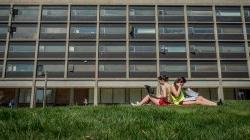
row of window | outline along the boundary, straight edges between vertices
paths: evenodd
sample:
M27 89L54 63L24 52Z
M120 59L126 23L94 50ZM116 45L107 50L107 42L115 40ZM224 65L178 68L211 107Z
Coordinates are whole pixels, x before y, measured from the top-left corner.
M14 24L10 27L6 24L0 24L0 39L6 39L8 31L10 34L10 39L15 39L35 40L37 37L37 24ZM188 24L188 36L190 40L215 40L214 31L214 24ZM59 39L66 39L67 33L67 28L66 24L41 24L39 36L40 39L50 40ZM243 28L241 24L217 24L218 40L244 40L243 32ZM73 40L81 39L86 40L90 39L95 40L97 31L95 24L71 24L69 34L69 38ZM184 24L159 24L159 39L178 40L185 40L185 29ZM100 24L99 39L126 39L126 24ZM128 29L130 39L155 39L156 30L155 28L155 24L130 24ZM250 38L250 24L246 24L246 31L249 40Z
M126 61L118 60L108 61L99 61L98 68L98 74L100 78L126 78ZM88 60L82 61L78 61L68 61L67 69L67 73L68 77L85 78L95 78L95 67L96 69L95 61ZM156 77L156 61L151 61L147 60L143 61L129 60L129 77L134 78L152 78ZM26 77L33 77L34 65L33 61L7 61L5 77L13 77L17 78ZM248 78L248 69L246 61L221 61L221 69L223 78ZM194 78L198 77L203 77L214 78L218 77L218 70L216 61L201 61L193 60L190 62L191 68L191 76ZM65 69L65 61L47 61L37 61L37 77L44 77L44 71L48 72L48 77L59 77L63 78ZM188 70L187 65L187 61L179 60L174 61L170 61L162 60L160 63L160 74L166 74L171 77L182 76L188 76L187 72ZM3 68L3 62L0 61L1 65L1 71Z
M10 6L5 6L1 5L0 8L0 21L8 21L10 12L11 13L13 21L37 21L39 16L39 6L20 6L14 5L12 9L10 9ZM77 6L75 5L70 7L70 21L96 21L97 13L97 6ZM45 5L47 6L42 6L41 19L43 21L66 21L68 18L68 6L59 6ZM244 15L241 12L240 6L215 6L217 21L226 22L241 22L241 15ZM130 21L155 21L155 6L136 6L130 5L128 13ZM159 21L184 21L184 6L158 6L157 14ZM126 21L126 6L100 6L100 21ZM212 6L187 6L187 15L189 21L204 21L208 22L213 21L213 13ZM244 9L244 13L246 21L250 21L250 7L247 5Z
M96 42L69 42L69 46L66 48L66 42L40 42L38 48L38 58L65 58L66 49L68 49L69 58L96 58ZM99 46L98 48L99 54L99 58L126 58L126 42L99 42ZM129 42L129 58L156 58L156 42ZM36 42L10 42L9 45L7 57L10 58L34 58L36 46ZM159 42L159 53L160 58L186 58L186 42ZM189 42L189 46L190 58L216 58L216 51L215 42ZM221 58L246 58L245 42L219 42L219 50ZM4 58L5 48L6 46L5 42L0 42L0 58ZM248 46L250 51L250 43Z

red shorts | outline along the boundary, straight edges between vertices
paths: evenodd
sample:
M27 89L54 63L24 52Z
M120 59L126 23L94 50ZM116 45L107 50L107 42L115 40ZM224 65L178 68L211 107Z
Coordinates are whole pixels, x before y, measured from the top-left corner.
M159 99L159 106L165 106L171 104L169 102L164 99Z

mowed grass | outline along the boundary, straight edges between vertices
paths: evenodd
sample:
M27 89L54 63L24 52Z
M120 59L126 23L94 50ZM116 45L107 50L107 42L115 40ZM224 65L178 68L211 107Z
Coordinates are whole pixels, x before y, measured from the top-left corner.
M122 139L165 139L202 139L206 140L223 139L230 139L243 140L250 139L250 101L226 101L224 106L216 107L211 107L197 106L183 107L177 106L165 107L147 106L139 107L125 106L127 105L88 107L77 106L69 107L49 107L45 109L39 108L32 109L26 108L12 109L0 108L0 139L115 139L113 140Z

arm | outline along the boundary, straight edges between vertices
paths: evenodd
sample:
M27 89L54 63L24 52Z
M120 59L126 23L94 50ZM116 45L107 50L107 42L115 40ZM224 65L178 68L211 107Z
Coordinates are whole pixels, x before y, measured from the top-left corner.
M171 90L174 96L177 97L180 95L181 89L182 88L179 84L177 91L176 88L173 86L175 85L171 86Z

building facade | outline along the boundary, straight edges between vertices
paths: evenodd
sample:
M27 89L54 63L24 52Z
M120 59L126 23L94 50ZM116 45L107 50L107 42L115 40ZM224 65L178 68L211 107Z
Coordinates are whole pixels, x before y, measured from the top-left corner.
M146 94L142 86L146 84L157 87L157 76L164 74L170 77L170 83L178 76L185 76L188 80L187 87L191 87L210 100L225 99L250 99L250 45L250 0L244 0L137 0L133 1L115 0L90 1L84 0L1 0L0 5L0 66L1 70L0 87L0 105L7 105L10 100L14 99L19 106L39 106L43 100L43 88L47 82L46 105L53 105L83 104L85 98L91 104L113 104L118 103L127 104L141 99Z

